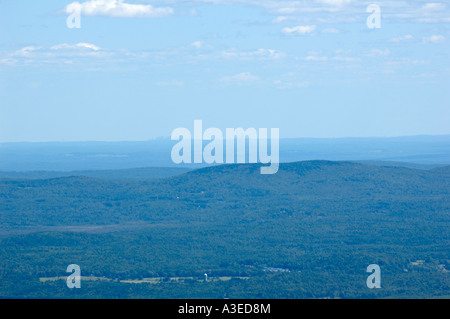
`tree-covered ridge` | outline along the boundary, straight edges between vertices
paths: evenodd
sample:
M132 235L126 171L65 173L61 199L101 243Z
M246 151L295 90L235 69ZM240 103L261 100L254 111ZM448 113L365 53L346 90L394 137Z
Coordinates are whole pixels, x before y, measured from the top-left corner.
M227 294L231 297L251 298L394 297L445 297L450 295L449 274L449 204L450 166L426 170L395 167L373 166L346 162L310 161L282 164L276 175L259 175L259 165L228 165L209 167L160 180L111 180L82 177L69 177L41 180L1 180L0 185L0 231L1 281L0 296L52 296L69 297L75 294L82 297L181 297L216 298ZM71 263L79 263L85 275L111 279L85 282L86 289L71 293L63 280L39 282L39 278L65 276L65 267ZM372 263L380 264L383 272L383 289L372 291L365 286L365 268ZM145 278L166 278L158 283L129 284L119 281ZM230 281L198 282L206 271L211 278L236 277ZM264 271L265 268L283 268L290 272ZM172 279L179 277L193 279L178 281Z

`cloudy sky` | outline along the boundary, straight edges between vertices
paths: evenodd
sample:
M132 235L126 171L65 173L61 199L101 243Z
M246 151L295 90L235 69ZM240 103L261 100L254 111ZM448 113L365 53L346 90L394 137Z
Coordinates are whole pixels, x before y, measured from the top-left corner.
M194 119L202 119L204 127L280 128L280 137L351 137L450 134L450 3L446 1L376 1L338 0L289 1L223 0L160 1L116 0L66 1L0 0L0 142L31 141L146 140L162 136L168 137L177 126L192 129ZM381 29L368 29L366 22L368 17L367 6L374 3L381 7ZM75 10L81 11L80 28L68 28L66 19Z

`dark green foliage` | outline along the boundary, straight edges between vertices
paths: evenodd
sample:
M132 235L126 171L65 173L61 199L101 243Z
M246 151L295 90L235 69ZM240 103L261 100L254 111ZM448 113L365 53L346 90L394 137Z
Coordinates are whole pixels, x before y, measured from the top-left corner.
M2 180L0 184L0 297L120 298L220 298L226 295L233 298L423 298L450 296L449 265L450 199L449 195L450 167L423 170L395 167L372 166L345 162L310 161L282 165L276 175L259 175L259 165L230 165L206 168L163 180L119 181L81 177L71 177L43 180ZM66 276L66 266L73 263L80 264L83 276L105 277L112 280L83 281L81 289L68 290L63 280L39 283L40 277ZM366 286L366 266L378 263L382 270L382 289L369 290ZM125 284L119 280L149 278L164 277L160 283ZM206 271L212 279L222 276L237 277L228 281L201 282ZM264 267L289 268L289 272L262 271ZM176 282L172 277L194 277ZM416 260L425 260L416 266Z

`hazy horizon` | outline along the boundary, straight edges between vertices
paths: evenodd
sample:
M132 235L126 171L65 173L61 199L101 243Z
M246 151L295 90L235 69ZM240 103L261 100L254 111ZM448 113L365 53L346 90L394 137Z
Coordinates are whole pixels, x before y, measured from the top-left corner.
M170 136L161 136L142 140L62 140L32 141L0 141L0 144L22 144L57 143L128 143L126 142L134 143L158 141L162 141L171 140ZM312 140L332 140L359 139L400 139L404 138L437 137L450 137L450 133L448 134L424 134L412 135L390 136L354 136L332 137L280 137L280 140L293 140L297 139Z

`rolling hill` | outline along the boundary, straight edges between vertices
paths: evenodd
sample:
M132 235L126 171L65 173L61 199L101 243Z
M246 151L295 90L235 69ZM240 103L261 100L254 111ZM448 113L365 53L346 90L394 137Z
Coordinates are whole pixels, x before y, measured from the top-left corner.
M71 297L63 281L48 281L39 284L39 278L63 276L68 263L79 263L85 272L97 278L108 277L111 281L95 281L87 283L91 289L75 292L78 297L160 297L215 298L223 296L246 298L401 297L432 297L449 295L450 202L448 166L425 170L401 167L375 166L351 162L308 161L282 164L276 175L259 175L259 165L238 164L209 167L162 179L150 180L116 180L87 177L64 177L48 179L20 180L4 179L0 181L0 249L2 282L7 283L0 290L0 296L26 295L39 298L43 293L59 297ZM372 291L365 286L365 267L374 262L383 268L383 290ZM224 282L219 280L207 285L199 281L187 279L174 282L173 278L201 278L206 270L213 279L225 276L236 279ZM156 284L126 284L119 281L141 278L167 278ZM278 272L265 269L282 269L288 271ZM11 278L22 284L12 284Z

